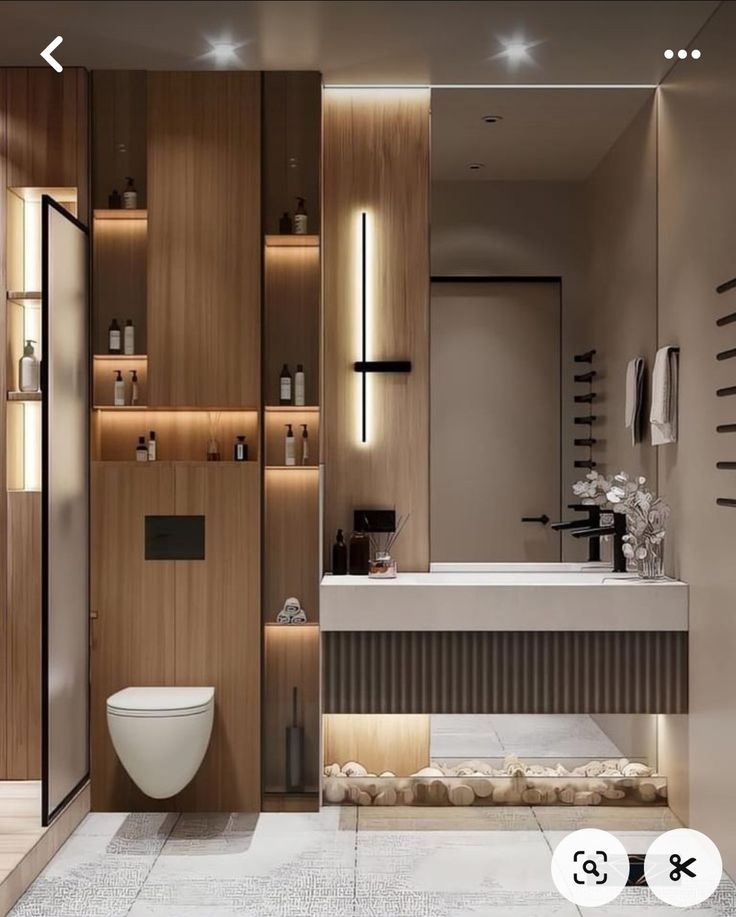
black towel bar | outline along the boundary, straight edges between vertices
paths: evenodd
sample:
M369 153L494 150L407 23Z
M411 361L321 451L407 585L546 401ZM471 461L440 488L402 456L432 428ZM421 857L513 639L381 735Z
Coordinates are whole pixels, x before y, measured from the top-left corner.
M574 362L579 363L591 363L596 353L595 348L584 353L574 355Z
M596 397L596 393L592 392L582 395L578 395L574 396L575 403L592 403Z
M724 397L734 395L736 395L736 386L730 386L729 387L719 388L716 392L717 397Z
M725 282L716 287L716 293L720 294L724 293L736 287L736 278L732 278L732 279Z
M574 467L579 468L586 468L591 469L596 467L597 463L592 460L575 460Z
M728 498L717 498L716 501L717 505L721 506L730 507L736 507L736 499Z
M736 312L734 312L723 316L716 321L717 326L721 327L727 325L731 323L736 322Z
M716 427L716 433L727 433L736 432L736 423L729 423L725 424L721 424Z
M591 370L584 373L574 375L574 382L591 382L597 376L597 372L595 370Z
M722 361L730 359L736 357L736 348L732 348L719 352L716 356L717 360Z
M594 446L598 441L594 438L574 438L574 446Z
M593 422L597 420L597 415L591 415L585 416L578 416L574 417L574 424L581 425L592 425Z
M716 463L716 468L720 470L736 470L736 461L721 461Z

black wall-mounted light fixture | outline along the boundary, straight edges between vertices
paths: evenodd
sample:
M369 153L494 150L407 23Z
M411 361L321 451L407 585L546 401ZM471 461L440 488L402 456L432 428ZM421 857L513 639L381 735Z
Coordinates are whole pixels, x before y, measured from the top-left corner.
M411 360L390 360L376 361L368 360L367 351L367 341L368 279L367 248L368 244L367 235L367 214L364 210L360 215L360 292L361 314L361 359L354 363L354 371L361 374L361 443L367 443L367 374L372 373L409 373L412 367Z

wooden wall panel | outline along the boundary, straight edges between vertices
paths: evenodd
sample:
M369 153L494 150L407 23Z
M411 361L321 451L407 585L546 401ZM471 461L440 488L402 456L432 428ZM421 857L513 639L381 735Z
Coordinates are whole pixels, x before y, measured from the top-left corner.
M7 288L6 245L7 215L7 102L6 97L7 71L0 68L0 429L6 437L6 406L8 375L6 334L7 302L5 295ZM7 540L6 465L6 449L4 441L0 448L0 598L6 597ZM7 738L7 712L6 707L7 685L7 667L3 665L3 670L0 674L0 778L5 774ZM2 602L0 609L0 647L5 647L7 638L7 602Z
M125 773L112 747L106 723L106 698L124 687L139 685L169 685L175 683L174 652L175 609L174 604L174 561L145 562L144 557L144 518L146 514L171 514L174 510L174 467L169 463L155 463L142 467L132 463L97 462L92 465L92 612L99 616L92 622L91 776L94 810L108 811L155 808L158 804L138 792Z
M260 73L157 72L148 74L148 204L149 216L148 299L149 393L151 404L195 406L257 406L260 401L260 318L261 226L260 193Z
M327 714L324 718L324 764L338 763L342 766L351 761L359 762L371 773L377 774L389 770L400 776L407 776L430 765L430 716L426 714L372 714L364 715L342 714Z
M325 545L328 549L338 526L350 531L354 506L395 507L398 513L412 514L395 550L401 570L428 570L429 554L428 414L429 174L429 90L411 90L326 90L324 98L323 156L324 316L324 433L326 472ZM368 211L374 243L370 282L373 292L369 306L370 359L411 359L412 373L405 375L372 375L369 379L369 443L359 443L360 379L351 366L360 356L360 307L357 271L359 213Z
M6 641L4 646L7 683L7 750L5 778L13 780L40 779L41 769L40 726L41 708L41 570L40 566L41 544L41 494L37 492L11 492L7 499L7 518L9 531Z
M13 127L8 131L7 150L7 186L78 187L78 215L83 222L87 222L89 213L88 104L88 74L84 69L66 67L60 75L45 66L34 68L10 68L6 69L8 123Z
M178 811L258 811L260 807L260 509L259 469L256 463L214 463L199 465L176 465L176 514L206 514L205 561L176 562L176 632L175 661L176 683L215 686L215 722L212 740L204 762L193 782L177 798Z

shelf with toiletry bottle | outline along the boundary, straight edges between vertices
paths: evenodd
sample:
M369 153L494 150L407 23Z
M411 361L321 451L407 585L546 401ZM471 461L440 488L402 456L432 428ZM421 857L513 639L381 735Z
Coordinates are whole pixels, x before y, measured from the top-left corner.
M94 461L135 462L151 461L184 462L220 462L256 464L259 458L259 415L257 410L226 408L198 409L139 407L101 407L94 410L92 417L92 457ZM153 456L148 448L152 438L155 443ZM141 446L145 446L147 455L143 458Z
M70 187L8 187L6 194L6 220L7 242L6 250L5 335L6 359L5 399L6 487L9 492L37 492L41 490L41 438L43 394L40 389L41 366L44 350L42 335L42 230L42 197L47 194L73 215L77 215L77 189Z

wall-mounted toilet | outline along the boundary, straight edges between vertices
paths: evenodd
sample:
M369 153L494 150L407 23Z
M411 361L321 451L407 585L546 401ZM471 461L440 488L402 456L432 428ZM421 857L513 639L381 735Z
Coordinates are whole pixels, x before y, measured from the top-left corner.
M203 760L210 741L214 716L214 687L128 687L107 698L107 722L114 749L129 776L144 793L153 798L162 799L175 795L193 779Z

